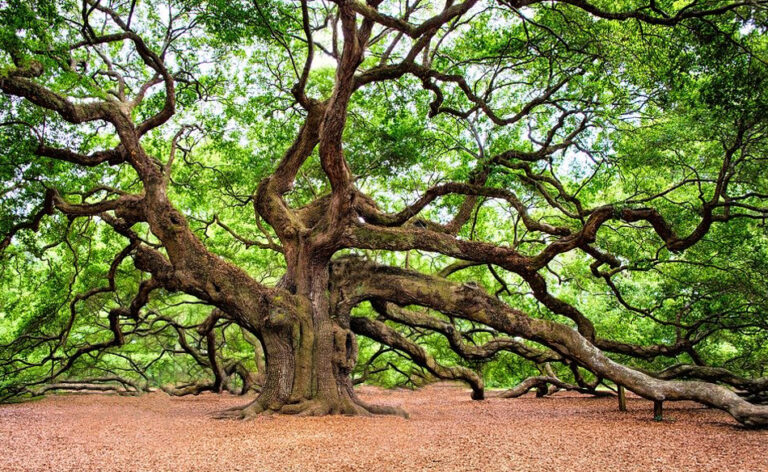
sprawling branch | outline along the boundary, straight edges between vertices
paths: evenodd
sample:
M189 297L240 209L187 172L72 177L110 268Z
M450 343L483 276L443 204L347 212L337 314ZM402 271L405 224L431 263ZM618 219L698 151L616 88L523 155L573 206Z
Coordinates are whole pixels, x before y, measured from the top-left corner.
M379 314L388 319L407 326L425 328L442 334L449 342L453 350L467 360L486 360L491 358L500 351L508 351L535 363L541 363L562 360L561 356L551 351L535 349L516 339L507 337L496 337L480 345L470 344L459 330L452 324L425 313L405 309L393 304L388 304L380 302L374 302L374 306Z
M694 5L699 2L693 2L681 9L673 15L667 14L656 9L650 10L660 15L657 16L646 13L641 9L630 11L612 11L605 9L599 7L593 3L585 0L560 0L560 2L575 6L598 17L606 19L622 21L632 19L639 20L646 23L653 24L670 26L679 23L684 20L692 18L700 18L719 15L746 6L753 6L766 3L763 1L752 1L734 2L715 8L696 9Z
M344 274L345 279L338 282L340 308L347 310L364 300L382 299L401 305L418 305L489 326L501 332L535 341L578 363L601 377L625 386L639 395L656 401L673 400L693 400L728 412L745 425L762 426L768 424L768 408L750 404L732 391L711 383L692 381L688 382L660 380L611 360L586 338L573 329L556 322L533 318L506 305L477 287L468 286L410 271L364 263L350 259L338 262L344 268L333 273Z
M456 380L462 380L468 383L472 388L472 398L476 400L482 400L484 396L483 382L481 377L470 369L458 366L452 367L445 367L436 362L432 356L423 348L380 321L359 317L352 317L350 321L351 328L355 333L363 335L383 344L390 346L407 354L414 362L430 371L434 375L441 379Z
M580 387L580 386L568 383L556 377L550 376L535 376L527 378L512 388L501 393L500 396L504 398L516 398L526 394L533 389L537 389L537 396L543 396L549 392L547 387L551 385L557 389L589 394L598 396L605 395L611 395L611 393L597 390Z
M54 209L54 204L55 192L51 190L46 192L43 203L42 208L38 211L27 221L16 224L11 229L0 242L0 254L9 246L12 241L14 236L20 231L25 230L31 230L34 232L38 231L41 223L44 216L52 214Z

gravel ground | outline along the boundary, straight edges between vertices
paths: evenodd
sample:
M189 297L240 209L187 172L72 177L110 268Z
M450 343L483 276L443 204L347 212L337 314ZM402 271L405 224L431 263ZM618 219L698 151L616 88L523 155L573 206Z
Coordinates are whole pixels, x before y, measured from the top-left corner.
M24 404L0 406L0 470L5 471L296 471L406 471L429 470L460 471L702 471L707 470L768 471L768 431L742 430L728 415L689 403L665 404L665 422L653 422L651 402L630 397L628 413L618 413L615 399L596 399L570 394L558 394L551 398L490 399L482 402L472 402L467 391L445 383L417 391L387 391L364 386L360 394L366 401L404 406L411 414L411 419L392 418L326 417L322 418L264 417L249 421L212 419L213 412L248 401L242 397L206 394L195 397L173 398L159 392L135 398L100 395L74 395L56 396Z

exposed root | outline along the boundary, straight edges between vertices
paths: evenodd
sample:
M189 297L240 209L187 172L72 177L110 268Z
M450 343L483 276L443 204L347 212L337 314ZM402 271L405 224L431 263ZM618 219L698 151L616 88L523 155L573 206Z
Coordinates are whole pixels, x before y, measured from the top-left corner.
M363 408L373 415L388 415L399 416L406 419L410 417L408 413L403 409L399 407L387 405L369 404L359 399L356 399L356 402Z
M276 414L309 417L331 415L362 416L385 415L391 415L409 418L408 413L401 408L387 405L370 405L355 396L338 402L331 402L320 399L304 399L297 402L264 406L265 400L258 398L252 402L242 407L236 407L227 409L214 414L215 419L250 419L260 416L267 416Z
M260 403L258 398L247 405L240 407L232 407L215 413L213 417L216 419L249 419L265 413L269 413Z
M297 403L283 405L277 412L281 414L303 416L321 416L331 414L333 410L328 403L318 400L304 400Z

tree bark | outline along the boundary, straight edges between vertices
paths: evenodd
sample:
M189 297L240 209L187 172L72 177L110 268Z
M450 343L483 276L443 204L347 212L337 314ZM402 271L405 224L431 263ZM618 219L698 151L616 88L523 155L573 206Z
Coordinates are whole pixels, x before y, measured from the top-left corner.
M264 387L259 395L252 403L241 409L230 410L227 414L246 418L261 414L275 413L314 416L333 414L357 415L390 414L406 416L405 412L398 408L365 404L355 394L350 374L356 363L358 350L355 334L350 329L348 316L334 317L330 308L329 276L328 263L309 256L309 252L302 248L294 248L286 254L297 254L288 259L291 264L281 283L286 289L309 301L302 309L286 314L285 319L278 319L262 328L257 335L264 348L266 371Z

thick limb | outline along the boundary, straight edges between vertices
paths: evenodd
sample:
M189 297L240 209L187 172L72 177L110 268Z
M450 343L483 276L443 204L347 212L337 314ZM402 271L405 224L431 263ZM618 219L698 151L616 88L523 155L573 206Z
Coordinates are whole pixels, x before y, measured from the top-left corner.
M478 288L406 270L379 266L354 260L346 260L344 264L344 273L350 282L354 281L354 289L343 282L335 284L341 292L338 297L346 305L354 305L366 299L385 299L400 305L419 305L490 326L496 330L537 342L576 362L597 375L622 385L640 396L656 401L692 400L727 412L744 425L752 427L768 427L768 407L751 404L732 391L712 383L696 381L675 381L658 379L614 361L577 331L565 325L547 320L533 318L510 307Z

